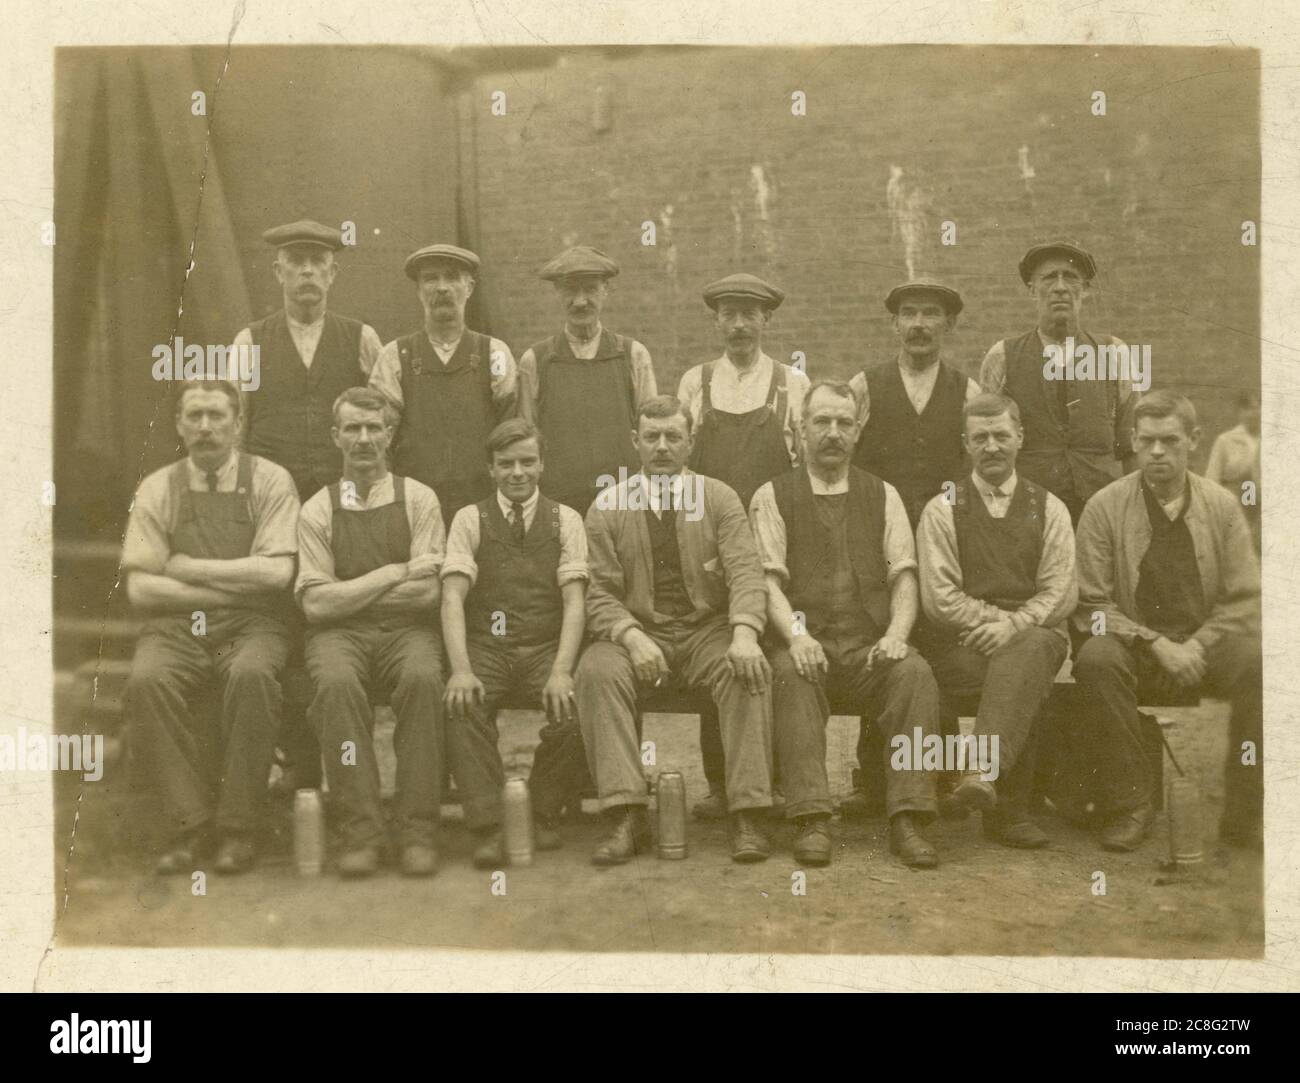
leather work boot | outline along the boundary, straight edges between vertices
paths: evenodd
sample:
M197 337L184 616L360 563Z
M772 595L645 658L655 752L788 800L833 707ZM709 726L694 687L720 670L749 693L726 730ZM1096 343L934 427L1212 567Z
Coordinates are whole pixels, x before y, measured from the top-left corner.
M801 864L818 867L829 865L832 859L832 842L829 815L822 814L796 818L797 833L793 849L795 860Z
M890 821L890 851L901 858L906 865L915 868L935 868L938 864L937 853L931 845L919 832L910 813L901 812L894 815Z
M253 842L247 837L235 835L226 838L221 842L215 861L215 870L221 874L238 874L248 870L256 861L256 852Z
M1101 834L1101 845L1105 850L1117 852L1129 852L1141 845L1149 832L1155 811L1153 805L1148 802L1132 810L1115 814L1108 821Z
M479 869L494 870L501 869L505 862L505 857L502 832L499 827L492 827L477 833L479 841L472 854L472 864Z
M695 818L703 820L721 820L727 816L727 803L725 795L711 790L706 798L696 803L692 809L692 813Z
M1031 818L1026 815L1013 818L986 814L983 818L984 833L987 837L1008 847L1022 849L1038 849L1047 845L1050 839Z
M400 854L399 867L403 875L410 877L425 877L433 875L437 868L437 851L431 846L419 843L413 843L403 846Z
M766 860L770 853L770 845L759 824L758 810L737 810L731 816L732 860L741 863L752 863Z
M954 789L952 795L954 803L969 810L984 812L990 811L996 806L997 800L996 791L992 783L981 779L978 772L965 772Z
M560 849L563 844L562 837L558 828L558 817L546 817L537 814L534 818L534 846L537 851L550 851Z
M155 865L155 874L160 875L174 875L193 872L199 863L211 853L211 836L205 827L181 834L159 858Z
M379 863L379 854L377 848L373 846L368 846L345 851L337 860L337 869L340 876L344 878L362 878L371 876L377 871Z
M645 805L612 807L608 812L611 828L610 833L597 846L591 857L592 864L599 866L612 866L627 863L638 853L646 852L651 848L652 840L648 815Z

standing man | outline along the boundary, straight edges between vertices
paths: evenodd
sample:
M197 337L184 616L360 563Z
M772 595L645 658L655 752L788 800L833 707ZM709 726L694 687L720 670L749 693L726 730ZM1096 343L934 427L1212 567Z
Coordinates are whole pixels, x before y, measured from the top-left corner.
M1024 425L1024 446L1019 461L1022 475L1061 498L1075 524L1088 498L1120 475L1120 464L1131 452L1132 409L1139 398L1128 378L1109 379L1049 380L1043 374L1049 346L1063 347L1068 337L1078 345L1128 350L1124 343L1114 336L1088 333L1080 326L1080 314L1097 269L1092 255L1070 242L1052 242L1032 246L1019 263L1019 273L1037 306L1037 325L1026 333L994 343L982 362L979 381L983 391L1005 395L1017 402Z
M1016 463L1025 436L1014 400L983 393L964 406L964 445L974 464L973 473L956 484L951 500L942 493L926 504L918 532L922 604L932 627L931 665L947 700L978 699L974 734L976 741L987 737L998 786L968 767L952 795L959 805L984 811L985 832L1007 846L1030 849L1046 845L1047 837L1029 815L1037 721L1069 649L1065 622L1076 606L1075 549L1068 513L1062 500L1017 474Z
M1247 391L1239 394L1236 399L1238 423L1235 427L1220 434L1215 440L1211 450L1205 476L1231 492L1241 503L1251 531L1257 554L1261 548L1260 491L1261 472L1260 459L1260 432L1261 408L1258 394ZM1251 500L1247 501L1245 495L1248 489L1253 490Z
M486 444L488 467L496 489L492 497L457 512L451 527L443 569L442 628L451 670L445 693L451 769L463 800L466 822L479 841L472 860L477 867L496 869L505 861L501 831L501 792L505 781L494 714L501 699L514 692L539 702L547 713L529 780L538 850L559 847L558 819L566 804L576 807L588 778L577 715L573 673L584 636L587 546L582 517L539 493L545 441L529 422L515 417L494 428Z
M784 301L785 292L753 275L739 272L706 285L702 298L714 314L714 325L725 347L721 357L689 368L679 382L678 397L691 415L695 436L690 469L721 481L734 490L746 510L757 487L799 462L799 413L810 381L804 374L766 355L762 349L763 333L774 311ZM717 720L707 715L701 717L700 740L709 795L694 811L704 818L722 817L726 808L721 747Z
M448 244L433 244L417 250L406 259L405 272L415 283L424 314L424 327L385 345L370 376L370 385L383 393L402 415L394 443L393 470L435 490L447 525L457 510L489 496L493 489L481 461L481 449L494 426L517 413L517 372L513 356L504 342L465 328L465 307L474 289L481 260L473 252Z
M768 627L779 646L772 655L776 753L787 801L786 814L798 825L793 854L798 862L824 866L831 861L831 803L825 764L829 701L850 702L875 719L885 736L937 733L938 691L928 664L906 643L919 608L914 541L902 500L894 487L849 463L858 434L856 397L848 384L824 380L812 385L802 409L802 433L806 462L758 488L750 511L767 582ZM933 817L936 807L934 775L890 768L892 746L885 752L891 850L914 868L937 865L936 853L917 830L917 820Z
M584 515L598 491L602 475L618 479L620 467L634 473L640 466L631 438L638 406L658 394L650 355L641 343L603 328L600 317L610 292L609 280L619 273L619 264L595 248L579 246L567 249L543 267L538 276L553 283L564 314L563 331L528 348L519 360L520 414L539 428L547 449L542 489L552 499Z
M331 437L333 400L348 386L364 385L382 346L378 335L370 326L327 310L327 297L339 270L336 254L343 244L341 231L312 220L303 220L268 229L261 237L277 251L271 267L283 293L283 308L241 330L234 339L234 347L258 346L259 387L243 393L244 448L285 468L293 477L300 504L341 476L341 456ZM285 704L281 740L286 776L281 785L290 792L298 786L317 787L320 781L320 753L304 717L305 702L291 690ZM289 617L291 630L290 670L301 676L303 629L300 614L294 609Z
M1085 707L1079 721L1089 726L1107 819L1100 841L1107 850L1128 851L1140 845L1150 826L1155 806L1139 729L1138 705L1203 692L1232 701L1221 836L1225 843L1262 846L1263 771L1259 564L1239 498L1186 468L1201 434L1189 399L1164 390L1146 395L1136 409L1133 445L1140 469L1099 491L1086 506L1078 530L1079 604L1074 623L1084 639L1072 669Z
M188 457L145 477L133 500L122 556L129 602L149 617L138 642L125 694L126 712L162 791L164 815L176 837L156 866L159 873L191 872L218 836L216 871L237 874L255 860L255 833L264 814L266 787L281 710L280 676L290 647L284 619L293 572L298 501L289 473L268 460L235 450L241 427L240 395L232 384L191 382L179 385L175 423ZM196 694L215 679L218 688L220 729L215 735L201 732L192 709ZM211 744L217 748L216 764L208 764L205 753Z
M963 474L962 406L979 392L979 386L943 358L943 345L964 305L958 292L932 279L921 278L893 287L885 300L899 344L898 357L855 374L849 383L859 402L859 441L853 458L854 464L892 485L900 494L913 530L927 501L948 481L956 482Z
M640 405L636 440L642 471L599 496L585 518L591 555L591 582L587 602L588 626L595 640L584 653L577 672L578 711L588 762L612 830L592 854L594 865L621 864L651 844L636 722L637 700L669 680L710 692L719 710L734 861L763 861L770 851L755 814L771 805L771 732L770 669L757 640L765 624L765 596L761 567L744 510L729 486L685 468L692 449L691 419L678 398L662 395Z
M327 296L339 270L335 253L343 246L340 231L309 219L267 229L261 237L277 251L272 267L283 294L283 308L239 331L234 346L259 346L260 387L244 393L244 450L267 458L290 471L302 503L341 476L341 456L330 435L332 402L346 387L364 385L382 346L375 330L362 322L327 311Z
M436 871L436 838L443 769L441 649L435 623L445 539L437 496L418 481L389 473L385 456L394 430L386 399L371 388L349 388L335 402L333 437L343 454L343 479L317 493L303 506L298 529L300 564L295 593L309 623L305 658L315 692L308 714L321 744L343 849L336 866L345 878L374 874L384 834L378 769L373 749L373 713L367 691L373 687L388 695L397 719L394 743L397 760L396 813L402 873L424 877Z

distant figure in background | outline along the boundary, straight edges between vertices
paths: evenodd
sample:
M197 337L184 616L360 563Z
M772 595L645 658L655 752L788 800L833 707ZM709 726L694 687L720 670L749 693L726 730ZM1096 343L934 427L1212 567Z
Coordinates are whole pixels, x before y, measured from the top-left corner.
M130 603L149 616L139 639L125 693L125 715L162 793L164 816L175 837L157 864L159 874L192 873L217 841L216 869L220 873L240 873L256 860L256 832L264 820L267 782L283 700L279 680L289 652L288 593L293 574L299 504L290 473L268 460L236 450L242 419L238 389L225 382L182 383L176 405L176 428L186 447L187 457L146 477L134 496L121 559ZM192 711L196 695L215 680L219 700L219 730L204 734ZM208 748L216 748L216 763L208 762Z
M1132 410L1139 398L1129 378L1107 379L1049 380L1044 376L1045 350L1072 337L1077 346L1128 348L1114 336L1088 333L1080 324L1081 310L1097 270L1093 257L1076 244L1060 241L1031 246L1019 263L1019 273L1037 307L1037 325L1026 333L994 343L982 362L979 379L981 390L1010 397L1018 404L1025 435L1017 469L1023 477L1047 489L1063 501L1076 525L1086 500L1121 474L1121 461L1128 470L1131 453Z
M1079 605L1073 622L1082 641L1072 669L1084 706L1078 720L1090 730L1105 820L1100 844L1108 850L1129 851L1141 844L1151 826L1155 805L1138 719L1138 704L1165 702L1202 691L1232 701L1220 837L1224 842L1257 848L1262 845L1263 785L1262 677L1259 566L1239 499L1186 467L1200 435L1193 404L1181 395L1159 390L1146 396L1136 409L1133 443L1140 469L1097 492L1083 511L1077 534ZM1098 632L1098 614L1104 615L1104 631ZM1254 754L1247 760L1246 741Z
M691 416L695 442L689 465L695 471L732 487L746 510L756 490L765 482L787 471L800 461L800 412L810 381L806 375L762 352L763 334L773 312L783 303L785 291L751 274L737 272L705 286L702 299L714 314L714 323L725 349L720 358L690 367L682 377L676 394ZM711 713L700 716L700 740L709 796L695 806L694 814L706 820L726 816L726 805L722 749L718 719Z
M1261 469L1260 464L1260 435L1261 413L1259 396L1251 392L1243 392L1236 397L1238 425L1220 434L1213 443L1206 471L1207 479L1222 485L1241 501L1254 541L1256 552L1261 551L1261 520L1259 506ZM1248 502L1244 497L1247 493L1252 497Z
M401 417L393 445L392 470L436 491L447 528L455 512L490 495L493 488L482 463L482 448L493 427L517 413L517 369L512 353L503 341L466 328L465 308L475 288L480 261L474 252L448 244L433 244L417 250L405 260L405 274L415 282L424 317L423 328L385 344L370 375L370 385L383 393L397 409Z
M600 317L610 291L609 281L619 273L618 263L595 248L579 246L568 249L543 266L538 276L553 284L564 316L563 331L529 347L519 359L520 414L539 428L546 448L546 467L540 484L544 495L584 515L599 490L598 480L606 474L617 482L621 466L630 474L639 470L639 460L631 439L638 405L658 394L650 355L642 343L604 328Z

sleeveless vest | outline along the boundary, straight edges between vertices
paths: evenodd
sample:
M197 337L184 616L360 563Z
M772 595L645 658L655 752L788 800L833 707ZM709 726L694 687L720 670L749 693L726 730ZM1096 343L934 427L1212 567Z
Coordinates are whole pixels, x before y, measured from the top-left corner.
M777 508L786 526L788 582L786 593L793 609L806 613L808 632L816 637L850 608L870 620L871 627L861 629L878 637L889 626L890 600L883 546L885 519L885 490L881 479L856 467L850 467L847 506L841 528L856 589L856 598L846 598L836 592L837 571L834 554L838 546L819 516L807 469L801 466L777 476L772 482Z
M477 578L465 601L466 634L472 639L513 647L523 647L558 641L563 618L562 595L556 579L561 553L560 530L560 505L542 495L522 543L515 541L495 495L476 503L481 538L476 555ZM504 635L493 635L493 625L501 626L497 614L504 614Z
M259 347L260 387L247 397L245 449L285 468L291 474L302 502L342 475L342 457L331 436L333 402L344 389L367 382L359 361L362 322L326 311L321 336L310 368L305 367L291 336L283 309L249 325L253 344Z
M956 485L953 514L965 593L1003 609L1015 610L1037 592L1037 575L1043 548L1046 494L1041 489L1020 475L1005 518L993 519L969 477Z
M941 361L934 388L924 410L918 415L907 394L897 361L890 361L865 370L871 410L866 427L860 435L853 459L855 464L895 486L901 496L914 530L926 502L940 491L945 480L956 482L964 473L964 450L961 443L966 385L966 376Z

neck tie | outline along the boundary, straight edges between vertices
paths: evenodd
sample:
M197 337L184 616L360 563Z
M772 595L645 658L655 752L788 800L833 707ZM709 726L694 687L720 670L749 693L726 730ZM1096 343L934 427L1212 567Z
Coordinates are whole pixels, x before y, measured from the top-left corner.
M205 471L205 476L208 492L217 492L218 486L218 479L217 472L213 470Z
M516 501L511 503L511 522L513 539L518 543L523 543L525 536L525 531L524 512L523 505Z

